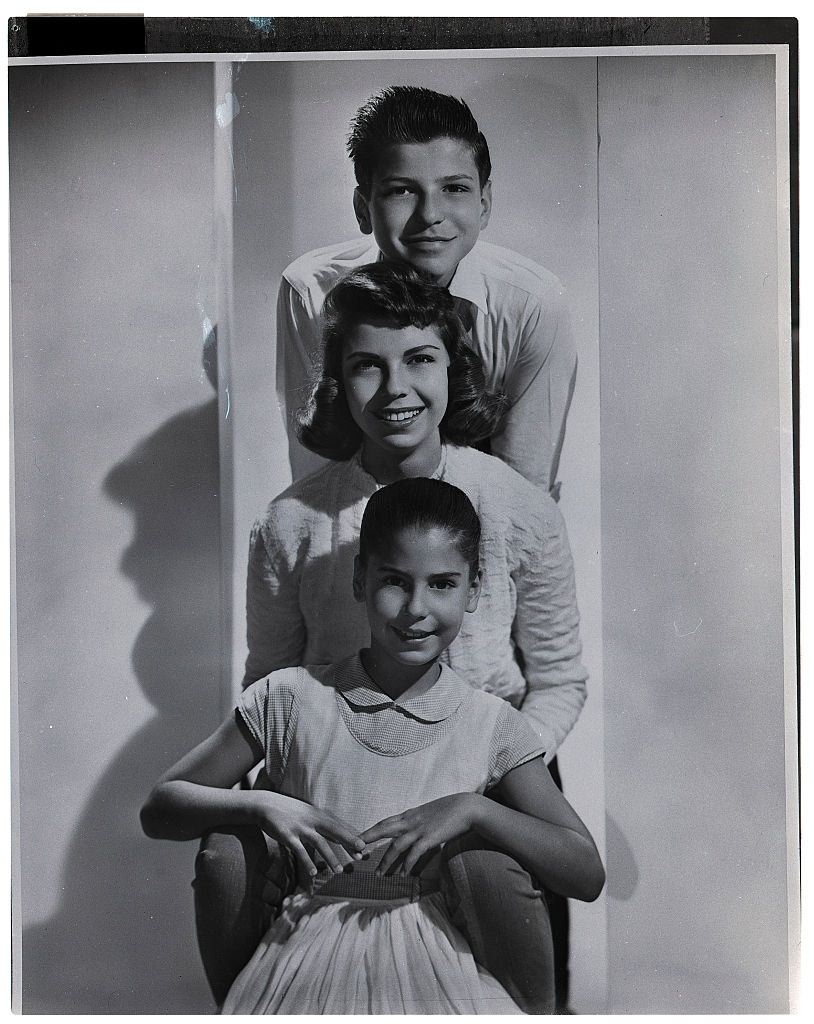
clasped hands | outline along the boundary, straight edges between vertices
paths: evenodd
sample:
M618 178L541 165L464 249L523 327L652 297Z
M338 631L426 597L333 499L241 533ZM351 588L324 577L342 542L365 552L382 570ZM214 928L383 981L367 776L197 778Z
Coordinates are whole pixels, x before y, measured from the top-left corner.
M349 865L364 858L369 846L384 839L392 840L381 857L377 870L379 874L411 873L425 857L440 846L468 832L476 826L485 798L478 794L464 793L445 796L384 819L359 833L335 816L306 802L272 792L257 790L258 804L257 824L273 839L289 848L306 875L315 875L318 871L312 855L317 853L334 872L341 872Z

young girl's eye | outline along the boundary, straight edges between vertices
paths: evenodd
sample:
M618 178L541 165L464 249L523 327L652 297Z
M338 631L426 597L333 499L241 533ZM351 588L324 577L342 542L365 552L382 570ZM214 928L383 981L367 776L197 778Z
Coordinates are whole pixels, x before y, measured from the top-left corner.
M427 364L431 364L435 362L435 358L430 354L425 353L421 354L418 354L412 357L410 361L412 363Z
M352 365L352 372L357 373L369 371L377 368L377 363L373 360L359 360Z

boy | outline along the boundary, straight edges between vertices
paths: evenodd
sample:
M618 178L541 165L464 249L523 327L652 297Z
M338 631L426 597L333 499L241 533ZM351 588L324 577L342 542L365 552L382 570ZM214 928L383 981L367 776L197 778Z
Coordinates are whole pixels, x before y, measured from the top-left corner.
M361 108L352 122L348 145L357 181L353 205L362 234L374 237L318 249L299 258L285 270L277 301L277 389L289 437L290 459L294 480L319 467L321 461L298 444L292 428L295 412L307 402L313 367L319 360L321 346L320 313L325 295L350 270L382 257L410 264L450 291L469 333L470 345L481 357L490 389L504 391L511 405L497 433L491 439L490 450L531 481L558 496L557 470L578 362L559 281L544 268L510 251L478 240L491 214L491 165L487 143L465 102L421 87L396 86L385 89Z

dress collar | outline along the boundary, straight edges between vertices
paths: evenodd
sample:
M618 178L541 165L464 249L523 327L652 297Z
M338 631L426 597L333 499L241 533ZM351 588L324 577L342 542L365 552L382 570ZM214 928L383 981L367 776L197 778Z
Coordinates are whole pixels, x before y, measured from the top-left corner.
M441 672L437 681L431 686L414 695L409 690L395 701L382 691L365 671L358 653L345 661L335 678L336 690L352 708L372 711L395 707L417 720L428 723L445 721L456 712L469 688L454 671L444 664L440 665Z

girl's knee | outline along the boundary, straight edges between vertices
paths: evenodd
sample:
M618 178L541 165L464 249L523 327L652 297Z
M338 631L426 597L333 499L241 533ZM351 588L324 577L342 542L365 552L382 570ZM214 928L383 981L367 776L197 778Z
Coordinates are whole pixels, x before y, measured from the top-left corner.
M456 889L461 888L466 889L466 895L480 894L480 898L487 898L491 892L498 900L512 897L544 903L541 897L541 891L527 870L508 854L496 848L463 841L449 845L446 859L451 882Z
M262 832L254 827L223 832L212 832L202 839L195 861L195 885L214 888L229 887L243 883L253 872L261 870L269 855Z

